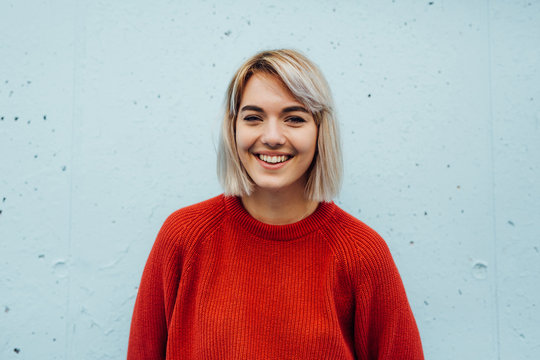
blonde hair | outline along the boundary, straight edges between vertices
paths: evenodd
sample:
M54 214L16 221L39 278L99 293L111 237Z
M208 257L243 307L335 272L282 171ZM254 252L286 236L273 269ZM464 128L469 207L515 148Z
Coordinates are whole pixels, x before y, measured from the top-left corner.
M324 77L316 65L296 50L282 49L259 52L249 59L237 70L230 83L226 93L224 114L218 150L217 172L219 180L224 189L225 195L234 196L242 196L251 194L255 185L244 168L237 153L235 136L236 128L236 121L243 92L248 81L253 74L260 73L270 74L278 77L291 92L296 99L305 105L312 114L318 129L317 148L313 162L308 171L308 178L305 189L306 198L317 201L330 201L338 194L341 184L343 162L341 148L338 125L335 117L332 97L330 89Z

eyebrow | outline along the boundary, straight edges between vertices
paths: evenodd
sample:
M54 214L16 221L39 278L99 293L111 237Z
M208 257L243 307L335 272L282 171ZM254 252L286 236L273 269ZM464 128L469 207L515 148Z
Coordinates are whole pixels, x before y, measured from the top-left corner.
M245 111L249 111L249 110L263 113L264 111L263 109L257 106L249 105L245 105L247 106L242 107L241 112Z
M298 111L300 112L309 113L309 111L303 107L301 106L290 106L292 107L288 107L282 110L282 113L294 112Z
M309 111L305 108L301 106L289 106L291 107L287 107L282 110L282 113L286 113L299 111L300 112L309 113ZM241 112L245 111L249 111L249 110L258 112L263 113L265 113L263 109L257 106L251 105L247 105L243 107L242 106Z

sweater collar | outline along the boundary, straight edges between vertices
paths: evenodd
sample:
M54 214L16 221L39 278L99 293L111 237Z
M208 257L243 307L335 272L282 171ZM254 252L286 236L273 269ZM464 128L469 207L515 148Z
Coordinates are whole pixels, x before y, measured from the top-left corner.
M295 223L283 225L272 225L261 222L251 216L244 208L240 198L235 196L224 196L224 201L226 209L229 214L232 221L239 224L249 232L261 238L271 240L281 240L283 241L297 239L321 228L329 219L335 210L336 206L333 202L321 202L313 213L307 217Z

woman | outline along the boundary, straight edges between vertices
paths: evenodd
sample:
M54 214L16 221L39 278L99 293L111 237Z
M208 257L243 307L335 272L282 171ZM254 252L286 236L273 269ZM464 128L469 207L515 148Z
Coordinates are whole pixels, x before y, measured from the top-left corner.
M218 172L225 194L175 212L165 222L157 237L144 271L133 315L127 359L423 359L419 334L398 273L387 246L378 234L331 202L339 188L342 168L340 145L330 91L318 68L298 52L290 50L275 50L258 53L241 66L229 85L218 157Z

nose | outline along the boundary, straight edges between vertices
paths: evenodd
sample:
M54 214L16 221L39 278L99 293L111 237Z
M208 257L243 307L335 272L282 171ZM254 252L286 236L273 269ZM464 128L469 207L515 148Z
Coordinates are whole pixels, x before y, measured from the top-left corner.
M268 120L263 128L263 133L261 136L261 141L266 145L270 147L276 147L285 144L285 137L283 133L283 130L280 125L278 121Z

